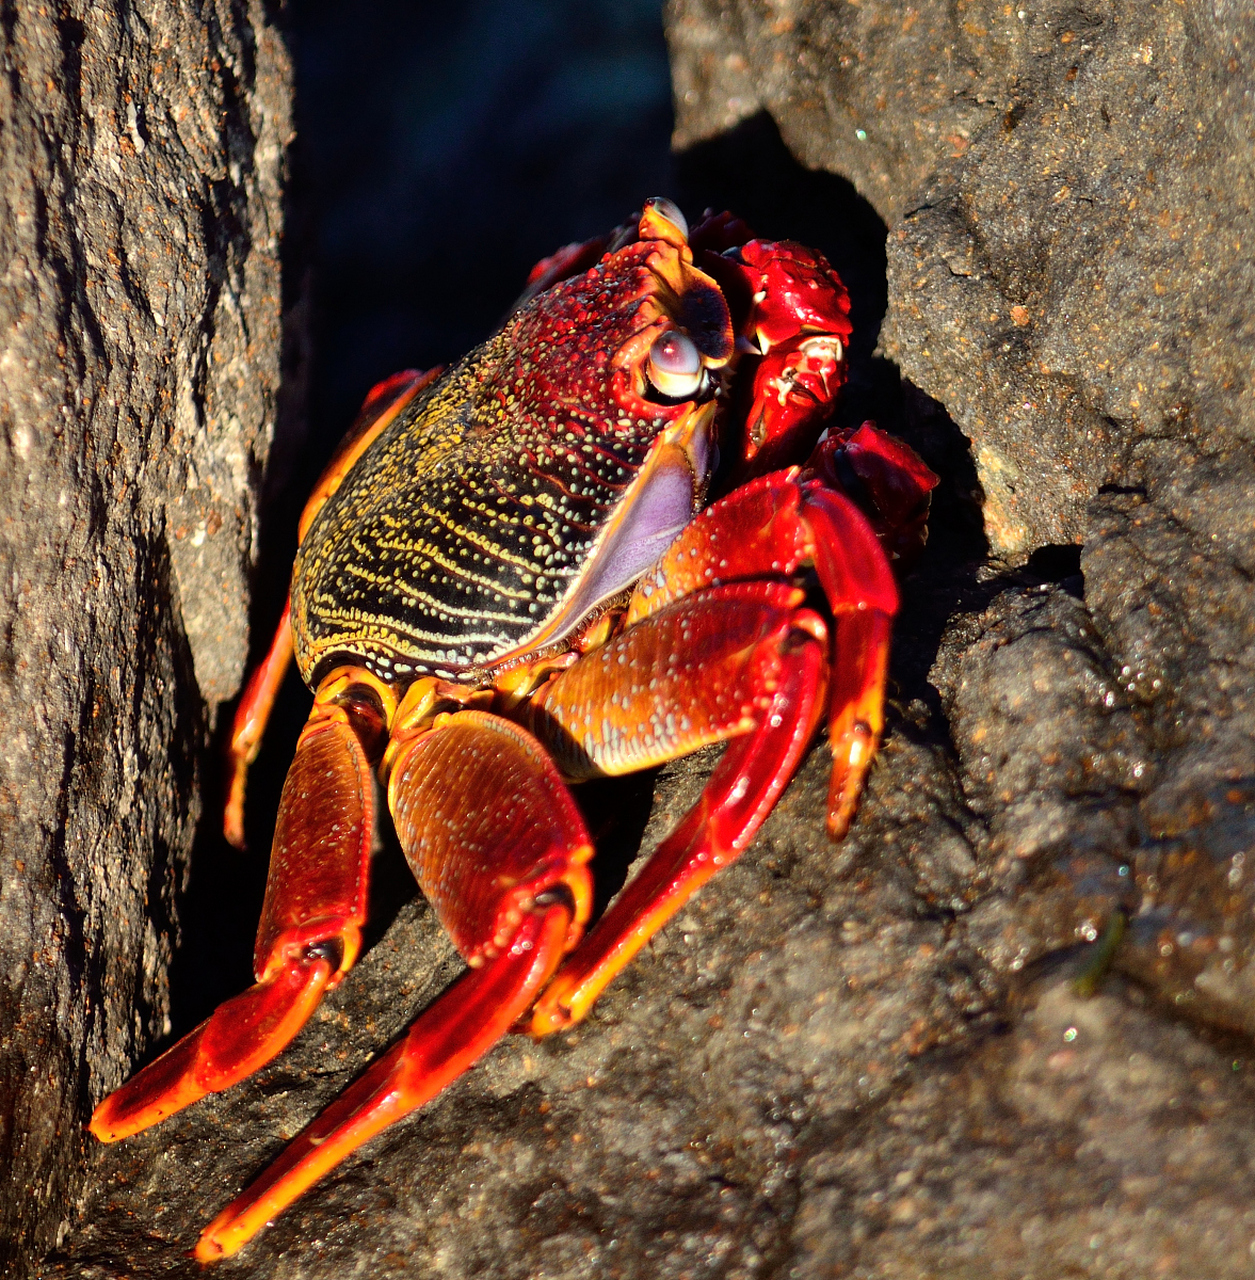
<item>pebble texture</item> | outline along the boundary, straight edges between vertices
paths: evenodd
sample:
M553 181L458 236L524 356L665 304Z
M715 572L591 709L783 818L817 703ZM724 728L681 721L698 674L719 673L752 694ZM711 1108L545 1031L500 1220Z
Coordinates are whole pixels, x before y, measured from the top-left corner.
M286 52L261 6L198 6L142 0L134 5L11 6L0 26L5 72L0 84L0 596L0 1120L0 1272L17 1275L23 1253L48 1248L64 1236L82 1175L87 1103L119 1080L169 1021L168 966L178 931L175 910L200 809L198 782L209 707L238 688L247 646L245 603L256 529L255 491L274 426L280 327L279 270L283 153L289 135L290 75Z
M674 1L667 10L681 144L674 183L686 209L729 204L769 235L793 234L830 252L854 294L853 375L840 414L898 429L941 476L925 557L903 588L887 738L850 836L835 848L823 836L825 750L816 748L747 855L705 887L569 1035L508 1041L426 1110L382 1136L311 1191L219 1274L306 1280L347 1275L465 1277L1007 1277L1249 1276L1255 1243L1255 1019L1250 856L1255 856L1251 314L1252 17L1245 5L913 5ZM246 1084L128 1142L92 1154L93 1182L65 1240L35 1270L51 1279L199 1275L185 1255L200 1227L460 969L423 902L381 896L383 918L362 961L286 1054ZM583 791L604 897L695 797L716 756L706 751L659 774ZM1104 928L1123 911L1129 928L1095 997L1076 994ZM375 864L381 887L405 884L389 845Z

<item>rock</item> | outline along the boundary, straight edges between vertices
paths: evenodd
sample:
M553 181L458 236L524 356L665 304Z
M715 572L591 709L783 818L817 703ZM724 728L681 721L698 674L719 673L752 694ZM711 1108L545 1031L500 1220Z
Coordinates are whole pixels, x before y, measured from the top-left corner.
M987 609L950 626L934 669L959 757L969 803L986 821L992 893L975 907L967 921L968 935L996 968L1016 971L1048 954L1097 937L1114 911L1131 908L1133 893L1128 861L1140 835L1137 800L1148 788L1151 755L1083 603L1063 587L1048 583L1002 590ZM1069 582L1079 593L1079 576Z
M4 46L0 322L0 629L5 637L0 672L0 1162L9 1191L0 1207L0 1271L20 1275L24 1258L64 1238L83 1177L86 1104L125 1077L135 1057L169 1026L168 964L178 937L177 906L200 810L201 757L214 704L237 689L247 646L247 594L257 529L257 483L267 456L279 376L279 258L284 148L289 138L289 74L285 48L257 5L219 14L162 4L25 7L4 22Z
M1252 493L1252 278L1251 14L1230 5L1186 11L1169 6L970 5L951 17L928 7L692 4L671 7L679 138L690 142L764 107L799 157L847 172L888 220L888 303L881 345L915 386L942 404L969 441L992 563L959 580L929 678L941 698L924 698L913 723L956 748L955 790L971 816L962 824L975 866L956 922L974 953L1004 980L1095 934L1116 907L1132 914L1114 963L1175 1011L1214 1026L1252 1031L1249 854L1253 820ZM869 165L848 136L871 91L889 103L903 82L902 59L917 31L946 31L944 56L911 67L917 85L968 73L972 90L937 106L954 147L880 147ZM1191 1252L1186 1225L1172 1244L1143 1237L1104 1264L1077 1247L1062 1215L1041 1238L1047 1269L1139 1274ZM818 1227L817 1255L849 1267L894 1270L890 1255ZM1172 1060L1178 1028L1140 1013L1149 1061ZM1240 1192L1215 1211L1238 1258L1247 1245ZM1151 1212L1192 1197L1185 1174L1156 1184ZM980 1266L1021 1256L1007 1237L981 1237ZM1014 1205L1052 1194L1040 1184L1035 1192L1006 1191L1006 1221L1031 1231ZM1127 1233L1132 1206L1112 1208L1111 1226ZM1194 1264L1205 1273L1234 1264L1215 1254ZM898 662L917 636L903 620ZM961 1272L963 1252L933 1264ZM907 431L921 403L907 393ZM978 1053L959 1079L979 1079ZM881 1127L866 1136L879 1161Z
M1093 1000L1078 999L1060 974L1026 989L1008 1035L987 1039L960 1063L937 1062L886 1105L873 1122L859 1125L797 1172L801 1202L794 1224L794 1265L801 1274L992 1276L1110 1275L1132 1277L1180 1271L1233 1278L1249 1270L1251 1090L1248 1067L1145 1008L1137 990L1117 985Z
M1063 4L1036 7L1024 17L989 5L979 18L1006 52L998 114L957 160L939 169L890 238L891 309L883 341L908 377L944 403L973 443L994 551L1014 558L1044 544L1086 541L1088 505L1103 484L1121 485L1160 456L1176 471L1155 438L1191 441L1215 464L1252 434L1248 337L1255 270L1240 247L1250 232L1250 105L1243 53L1253 38L1248 14L1225 10L1183 13L1172 5L1102 6L1083 23Z
M1072 9L1048 7L981 19L1013 51L1015 94L997 101L1006 112L931 180L889 239L890 307L883 341L908 376L945 404L972 442L992 550L1013 562L1051 544L1080 543L1084 601L1101 644L1095 655L1114 706L1126 706L1146 751L1145 775L1099 802L1107 818L1126 813L1135 886L1133 936L1119 963L1198 1015L1250 1030L1249 938L1243 858L1250 839L1255 616L1250 574L1255 417L1248 329L1255 299L1255 273L1245 255L1221 262L1213 247L1250 241L1251 99L1243 54L1255 46L1250 14L1109 6L1081 23ZM1102 753L1104 733L1079 731L1076 752ZM1045 703L1029 729L1051 736Z
M763 110L775 120L789 149L803 165L847 176L887 222L896 222L922 185L953 156L962 154L974 136L999 113L994 99L1013 72L1002 40L985 29L983 6L956 8L939 0L925 0L904 13L900 7L876 3L824 5L795 0L760 6L743 0L670 0L666 7L668 40L673 66L677 148L688 148L724 133Z

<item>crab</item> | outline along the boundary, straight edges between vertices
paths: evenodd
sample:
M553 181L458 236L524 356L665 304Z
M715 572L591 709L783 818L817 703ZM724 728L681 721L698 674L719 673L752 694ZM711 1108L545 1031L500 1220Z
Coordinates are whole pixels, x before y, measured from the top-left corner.
M844 377L850 326L846 289L821 255L794 243L757 240L732 215L707 216L692 232L671 202L654 198L634 223L538 263L519 305L493 337L447 371L400 373L376 387L303 512L288 605L270 651L243 694L235 723L226 834L241 844L244 782L280 680L293 656L315 699L282 791L254 960L256 981L97 1106L89 1127L103 1141L122 1139L253 1073L286 1047L361 950L378 779L402 849L424 893L468 969L204 1231L194 1253L206 1262L231 1254L352 1150L431 1099L515 1028L540 1036L577 1024L617 973L709 877L742 853L794 773L826 715L833 760L826 824L833 839L845 834L881 733L890 627L899 603L893 569L922 544L933 475L909 448L870 424L820 435ZM728 744L699 800L590 930L592 844L569 785L659 765L718 741Z

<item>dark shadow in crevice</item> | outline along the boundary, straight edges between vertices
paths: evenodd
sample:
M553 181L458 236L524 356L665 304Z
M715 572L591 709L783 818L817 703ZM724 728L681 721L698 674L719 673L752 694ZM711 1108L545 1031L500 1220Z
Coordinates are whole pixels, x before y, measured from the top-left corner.
M592 867L594 882L592 920L596 921L626 882L631 865L640 852L643 838L650 814L659 769L650 769L620 778L596 779L573 788L572 792L580 809L596 851Z
M981 575L990 553L983 520L983 495L970 442L940 404L901 377L892 362L879 359L870 362L881 392L878 397L881 424L907 441L940 478L931 502L926 549L917 564L899 584L901 607L895 626L890 672L892 700L903 705L919 699L929 710L927 728L920 730L917 716L905 721L891 712L889 726L951 747L948 722L938 692L929 679L946 629L955 614L983 609L1000 589Z
M1024 572L1045 582L1061 582L1081 572L1081 544L1047 544L1033 551L1024 565Z
M1082 545L1076 543L1066 544L1048 544L1038 548L1030 555L1022 570L1023 574L1042 583L1055 583L1078 599L1084 599L1084 578L1081 566Z
M384 937L403 907L419 894L417 883L402 850L386 808L386 800L381 788L376 788L377 822L376 847L371 862L367 920L363 928L363 954L367 953Z
M203 766L203 810L193 849L189 879L180 914L181 942L173 958L170 973L172 1037L176 1038L192 1029L220 1004L253 984L253 944L262 908L274 819L282 784L310 700L299 680L292 674L280 691L262 755L250 771L245 817L246 850L235 850L222 835L225 747L230 735L231 715L221 715Z

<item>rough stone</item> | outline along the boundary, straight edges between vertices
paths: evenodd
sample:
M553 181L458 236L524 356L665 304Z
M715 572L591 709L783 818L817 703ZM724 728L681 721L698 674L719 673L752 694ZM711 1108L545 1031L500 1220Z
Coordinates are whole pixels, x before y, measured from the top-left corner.
M289 109L288 58L262 8L143 3L9 7L0 26L5 72L0 88L0 380L0 1137L0 1270L18 1275L23 1257L64 1237L83 1175L85 1103L123 1078L135 1056L169 1026L168 964L177 939L176 906L200 809L200 758L212 705L238 687L247 643L246 597L256 533L256 489L272 431L279 374L281 194Z
M991 31L982 22L985 6L924 0L907 8L879 3L817 4L801 0L671 0L665 5L676 102L675 146L684 149L724 133L762 110L773 116L789 149L806 166L846 175L887 222L896 222L925 181L952 156L962 154L976 134L998 113L997 99L1014 79L1014 28Z
M1253 186L1250 82L1251 14L1239 8L1192 9L1168 4L1093 6L1083 14L1070 4L972 6L971 21L988 30L1004 73L997 114L956 160L938 168L889 238L891 307L881 341L908 377L942 402L973 443L993 550L1021 559L1042 544L1088 541L1089 505L1103 485L1137 485L1132 473L1176 474L1176 490L1213 491L1155 443L1164 438L1190 445L1212 474L1226 473L1229 493L1250 495L1241 457L1255 429L1250 352L1255 270L1249 252Z

